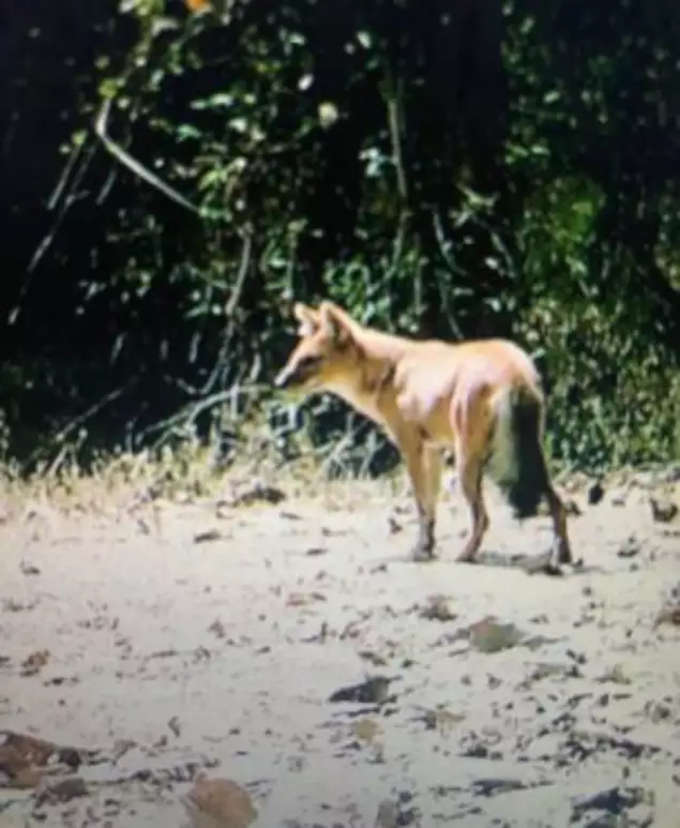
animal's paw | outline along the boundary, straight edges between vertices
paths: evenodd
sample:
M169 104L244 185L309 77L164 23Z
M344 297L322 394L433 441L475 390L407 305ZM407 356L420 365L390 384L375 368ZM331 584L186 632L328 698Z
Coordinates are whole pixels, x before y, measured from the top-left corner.
M413 549L411 557L414 562L428 562L435 559L434 550L417 544Z
M556 538L553 543L552 552L553 561L558 564L572 564L574 563L571 551L569 545L563 539Z
M457 562L462 563L473 564L478 563L474 552L469 552L466 550L461 553L456 559Z

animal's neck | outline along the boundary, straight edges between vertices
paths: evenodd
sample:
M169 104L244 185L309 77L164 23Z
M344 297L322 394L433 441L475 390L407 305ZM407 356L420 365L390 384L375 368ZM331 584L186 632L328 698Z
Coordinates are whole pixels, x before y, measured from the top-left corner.
M374 421L381 422L383 418L380 413L379 407L382 396L394 373L395 356L388 354L388 350L367 349L357 336L355 343L357 350L357 371L350 377L346 377L340 382L332 384L329 390L341 397L347 403Z
M406 338L362 326L352 320L352 335L355 342L365 354L367 361L379 361L383 364L386 359L393 363L400 357L409 342Z

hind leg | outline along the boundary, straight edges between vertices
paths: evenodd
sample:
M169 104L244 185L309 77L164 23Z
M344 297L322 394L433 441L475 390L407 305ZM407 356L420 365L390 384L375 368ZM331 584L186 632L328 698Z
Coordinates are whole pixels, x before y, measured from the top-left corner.
M567 514L563 502L553 487L550 478L544 453L539 441L537 441L537 452L540 476L542 480L542 494L546 497L549 507L553 525L553 554L556 563L572 563L572 555L567 530Z
M490 442L495 426L493 412L489 405L488 390L486 384L461 390L461 397L453 408L451 422L455 437L453 446L454 450L457 481L470 510L471 524L470 536L458 560L464 562L471 562L475 558L484 535L489 525L489 521L482 494L482 475L489 456Z
M457 451L456 460L459 483L464 497L469 505L471 520L471 535L457 561L472 562L476 556L483 537L489 525L489 521L482 494L482 477L483 467L480 459Z
M558 563L572 563L572 555L567 531L566 510L562 501L552 486L546 473L545 495L548 501L553 523L554 543L553 547L555 556Z

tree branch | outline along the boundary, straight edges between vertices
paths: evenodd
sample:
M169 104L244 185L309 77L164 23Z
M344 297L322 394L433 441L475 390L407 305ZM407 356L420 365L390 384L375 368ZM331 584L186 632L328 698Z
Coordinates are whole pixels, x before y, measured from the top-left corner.
M95 132L107 150L120 163L125 166L137 176L165 195L169 199L197 214L200 212L199 208L137 160L118 144L111 139L107 132L107 126L112 100L107 98L103 103L95 120Z

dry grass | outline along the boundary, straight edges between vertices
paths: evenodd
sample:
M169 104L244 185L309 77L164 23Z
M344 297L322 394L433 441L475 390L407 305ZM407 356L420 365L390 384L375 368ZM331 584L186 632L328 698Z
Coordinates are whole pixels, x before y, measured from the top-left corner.
M336 469L333 480L329 480L327 459L334 447L315 448L301 437L296 459L284 462L265 429L253 427L242 434L238 451L225 470L216 467L212 450L196 440L186 440L173 447L166 445L154 453L148 450L102 454L86 470L78 462L76 448L62 447L59 463L44 464L28 475L21 475L17 463L5 462L0 464L0 523L32 515L60 515L89 514L116 519L122 514L141 510L157 502L184 504L200 500L233 501L249 492L269 489L282 491L287 499L322 500L329 509L364 505L366 497L401 495L408 490L408 482L401 466L377 479L357 479L348 468L336 471L343 458L335 456Z
M265 422L248 422L239 427L237 447L226 469L216 467L214 450L195 438L187 437L153 451L146 449L138 452L120 451L100 455L86 468L79 464L79 440L55 446L53 457L28 475L22 474L17 463L0 459L0 522L34 513L87 514L116 517L162 501L169 503L187 503L203 500L233 500L253 489L279 489L291 500L322 500L328 508L363 507L367 499L401 496L408 493L410 486L402 464L377 478L357 478L347 459L352 433L321 446L313 446L304 430L288 437L288 451L296 457L287 461L277 446L275 437ZM565 495L586 489L594 482L585 474L564 470L554 478ZM605 489L640 483L640 470L620 469L609 474L603 482ZM654 479L656 473L650 469L645 473ZM446 484L443 488L444 500L448 497Z

